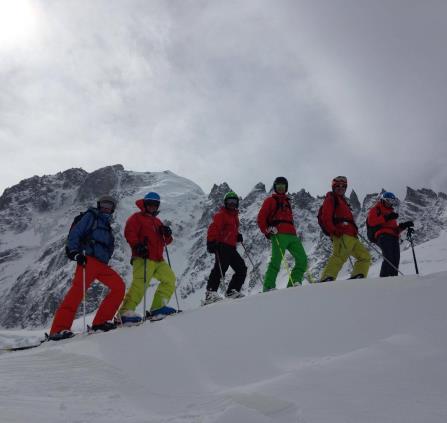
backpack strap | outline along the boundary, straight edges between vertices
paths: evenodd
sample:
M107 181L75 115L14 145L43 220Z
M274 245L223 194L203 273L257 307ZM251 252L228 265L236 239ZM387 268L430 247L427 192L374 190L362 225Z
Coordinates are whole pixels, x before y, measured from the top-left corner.
M278 212L278 211L284 207L282 202L280 202L278 198L274 197L273 197L276 203L276 208L273 214L269 217L268 221L268 225L271 226L276 226L282 223L295 225L294 224L293 219L291 220L274 219L274 217ZM287 206L291 209L289 198L286 196L286 201Z
M353 219L349 219L340 217L336 217L336 210L339 205L339 201L336 195L335 196L333 192L331 194L333 198L334 204L333 217L333 221L334 225L338 224L339 223L346 222L352 224L358 231L358 228ZM350 207L348 203L349 209Z

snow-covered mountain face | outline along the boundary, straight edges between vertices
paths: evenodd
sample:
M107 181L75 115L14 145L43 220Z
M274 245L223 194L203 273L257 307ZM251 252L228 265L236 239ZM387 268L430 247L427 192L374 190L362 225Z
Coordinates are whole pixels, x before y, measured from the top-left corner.
M81 169L72 169L50 176L32 177L5 191L0 198L0 318L0 325L7 328L47 325L70 285L75 265L65 257L64 249L67 233L74 216L90 206L95 206L98 196L107 193L120 200L115 214L113 226L116 239L116 250L110 263L122 276L128 286L131 281L130 250L123 236L124 225L128 217L137 210L134 202L150 191L158 192L162 199L159 217L173 228L174 243L169 246L169 259L178 279L178 298L182 308L197 307L203 295L214 257L206 252L206 231L214 212L221 206L224 194L232 188L237 192L237 187L230 187L225 183L215 185L208 196L193 182L169 172L128 172L119 164L88 173ZM244 237L244 246L237 247L250 269L244 288L248 294L261 290L261 281L270 257L270 242L258 231L256 216L267 193L264 184L258 183L240 203L241 232ZM410 219L416 221L415 245L436 238L442 229L447 229L447 195L426 189L414 190L407 187L407 193L399 208L400 221ZM310 272L316 279L330 252L330 240L321 233L316 217L323 197L314 198L303 189L290 195L297 227L309 257ZM365 215L379 194L368 194L361 204L356 194L352 192L349 199L362 234L365 235ZM94 284L87 294L87 311L93 312L107 289L100 284ZM277 282L279 287L286 284L286 273L283 269ZM408 241L403 241L401 249L409 248ZM148 294L149 299L155 287L154 282ZM371 250L376 260L378 255ZM349 272L349 261L345 269Z

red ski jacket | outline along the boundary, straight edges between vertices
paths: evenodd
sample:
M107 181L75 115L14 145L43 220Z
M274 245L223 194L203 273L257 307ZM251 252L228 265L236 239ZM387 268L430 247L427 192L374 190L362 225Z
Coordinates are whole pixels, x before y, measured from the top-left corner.
M267 231L268 227L276 227L279 233L292 234L296 235L296 231L293 220L293 216L290 202L286 194L279 194L275 193L265 199L261 208L258 214L257 221L259 228L264 235L267 235Z
M379 201L369 210L367 220L368 225L373 226L380 226L380 228L376 231L374 235L376 240L382 234L389 234L394 236L399 237L402 230L398 227L397 219L393 219L386 221L384 217L395 211L392 207L388 208L383 205L381 201Z
M358 229L354 221L352 212L344 196L342 195L338 195L332 192L328 192L322 204L322 215L321 215L323 222L325 228L330 235L333 235L335 230L338 229L344 234L357 237Z
M213 216L213 220L208 229L207 238L207 242L214 241L236 247L239 230L239 225L238 210L230 210L224 207L223 207Z
M173 240L172 236L166 237L161 234L161 228L164 224L158 218L149 214L144 211L144 203L143 199L135 201L138 208L142 211L135 213L129 217L126 223L124 233L126 239L132 249L132 257L138 257L136 250L136 246L139 244L143 244L145 239L147 240L146 245L148 249L148 259L156 261L163 261L163 252L165 245L169 245Z

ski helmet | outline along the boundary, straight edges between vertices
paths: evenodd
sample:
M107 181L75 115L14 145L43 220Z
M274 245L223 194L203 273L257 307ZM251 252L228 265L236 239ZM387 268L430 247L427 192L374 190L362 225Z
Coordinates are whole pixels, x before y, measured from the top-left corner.
M117 203L117 201L111 196L107 195L103 195L98 198L97 203L97 208L99 209L103 207L103 208L107 208L111 209L112 214L115 210Z
M230 201L227 200L236 200L236 202L232 204L236 204L236 207L234 208L238 208L239 206L239 198L237 194L233 191L229 191L231 192L226 193L224 197L224 204L226 208L229 203L230 205Z
M158 206L160 203L160 197L157 193L153 192L150 192L145 195L143 200L145 205L149 205L150 204L155 205L156 202Z
M277 193L276 185L285 185L285 192L289 191L288 190L288 181L285 177L281 176L280 177L276 177L273 184L273 188L276 193Z
M338 176L332 179L332 188L334 188L336 186L343 186L346 188L348 183L347 181L347 177L345 176Z
M390 192L384 191L379 197L382 202L389 206L394 206L398 205L398 199L395 195L394 193Z

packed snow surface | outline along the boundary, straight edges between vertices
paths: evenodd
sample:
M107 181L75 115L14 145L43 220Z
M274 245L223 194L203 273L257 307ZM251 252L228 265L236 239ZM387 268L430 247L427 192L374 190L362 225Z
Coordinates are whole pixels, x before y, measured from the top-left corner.
M79 336L66 341L45 343L36 349L0 354L0 400L1 422L86 422L123 423L127 422L230 423L304 422L308 423L411 422L445 423L447 419L447 314L445 304L447 296L447 271L431 275L359 280L346 280L279 290L236 300L227 300L167 318L162 321L100 334ZM4 336L1 343L8 345L8 339Z

